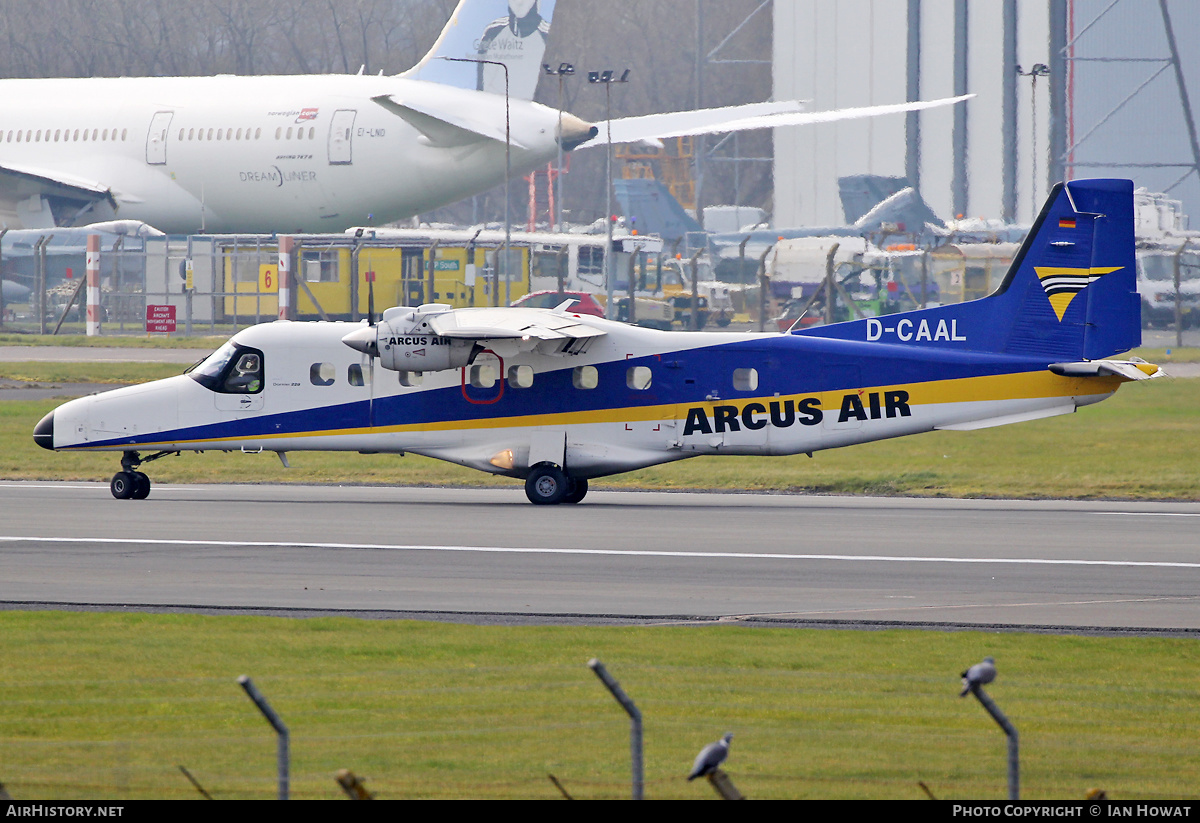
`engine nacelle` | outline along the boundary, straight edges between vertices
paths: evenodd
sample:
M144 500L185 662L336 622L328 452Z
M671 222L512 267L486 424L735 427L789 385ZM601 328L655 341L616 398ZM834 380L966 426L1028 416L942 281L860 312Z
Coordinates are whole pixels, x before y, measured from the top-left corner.
M430 327L429 320L443 312L452 310L450 306L431 304L416 309L404 308L388 309L377 326L364 328L345 336L343 342L355 349L378 357L381 367L394 371L411 372L438 371L465 367L470 364L475 346L474 341L447 337L436 334Z

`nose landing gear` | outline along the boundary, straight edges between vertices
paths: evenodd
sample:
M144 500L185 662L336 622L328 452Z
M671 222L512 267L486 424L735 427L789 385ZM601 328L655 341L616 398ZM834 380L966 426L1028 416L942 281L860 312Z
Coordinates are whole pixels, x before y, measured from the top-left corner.
M144 459L135 451L124 451L121 461L122 471L115 474L110 481L110 490L115 499L130 499L141 500L147 498L151 489L151 482L147 475L136 469L143 463L151 461L170 454L178 454L178 452L165 451L156 453Z

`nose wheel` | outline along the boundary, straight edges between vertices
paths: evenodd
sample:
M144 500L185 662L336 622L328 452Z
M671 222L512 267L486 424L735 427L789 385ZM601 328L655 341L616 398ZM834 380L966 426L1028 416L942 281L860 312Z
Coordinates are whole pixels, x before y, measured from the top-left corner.
M110 490L115 499L145 499L149 494L151 487L151 482L147 475L139 471L122 471L114 475L110 483Z

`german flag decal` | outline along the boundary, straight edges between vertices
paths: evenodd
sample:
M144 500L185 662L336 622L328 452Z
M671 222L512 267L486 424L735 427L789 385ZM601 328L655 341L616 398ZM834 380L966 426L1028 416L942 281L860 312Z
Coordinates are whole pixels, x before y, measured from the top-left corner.
M1074 297L1091 283L1103 275L1119 270L1125 267L1087 268L1059 267L1035 267L1035 271L1060 322ZM1075 221L1070 220L1071 226Z
M1076 220L1073 218L1061 218L1059 221L1059 228L1065 228L1072 229L1076 228Z

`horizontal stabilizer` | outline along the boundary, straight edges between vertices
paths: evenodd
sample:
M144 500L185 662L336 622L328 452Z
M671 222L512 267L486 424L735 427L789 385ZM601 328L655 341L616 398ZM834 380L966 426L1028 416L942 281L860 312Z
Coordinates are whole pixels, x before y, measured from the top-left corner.
M803 101L764 103L690 111L664 113L615 119L609 124L599 122L599 135L579 147L604 145L608 139L608 129L611 124L612 143L648 142L678 136L721 133L787 126L804 125L879 116L957 104L970 99L974 94L936 100L812 112L803 111Z
M475 119L462 112L451 112L412 102L398 102L390 95L379 95L371 99L390 112L402 118L426 137L434 146L451 147L467 145L484 139L496 141L503 144L507 141L503 125L486 119ZM525 147L518 142L510 139L512 147L520 149Z
M1078 377L1117 376L1129 381L1145 380L1163 376L1162 370L1156 365L1138 360L1125 361L1105 360L1087 361L1050 364L1048 368L1052 372L1061 376Z

